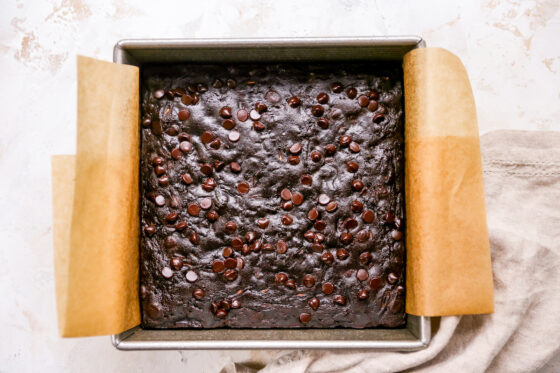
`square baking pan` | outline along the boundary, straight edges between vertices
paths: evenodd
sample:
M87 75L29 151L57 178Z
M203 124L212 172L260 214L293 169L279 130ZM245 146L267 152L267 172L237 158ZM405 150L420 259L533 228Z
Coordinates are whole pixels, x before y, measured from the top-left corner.
M150 63L222 63L333 62L402 61L404 55L411 50L425 46L423 39L415 36L389 36L381 37L307 38L219 39L145 39L121 40L114 47L113 59L115 63L140 66ZM407 315L406 327L390 329L377 328L365 329L190 329L147 330L138 326L111 337L113 345L120 350L227 349L358 349L404 351L413 351L428 347L431 337L430 317Z

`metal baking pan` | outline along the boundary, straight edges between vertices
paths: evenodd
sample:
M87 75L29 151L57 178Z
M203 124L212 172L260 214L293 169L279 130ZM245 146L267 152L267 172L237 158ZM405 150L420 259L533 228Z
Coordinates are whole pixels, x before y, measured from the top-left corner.
M148 63L197 63L294 62L299 61L312 62L401 60L408 51L426 46L422 38L414 36L384 37L304 38L222 39L147 39L121 40L114 47L113 59L115 63L141 66ZM119 350L230 349L358 349L404 351L413 351L428 347L431 337L430 317L408 315L405 328L387 329L247 329L146 330L138 326L112 337L112 344Z

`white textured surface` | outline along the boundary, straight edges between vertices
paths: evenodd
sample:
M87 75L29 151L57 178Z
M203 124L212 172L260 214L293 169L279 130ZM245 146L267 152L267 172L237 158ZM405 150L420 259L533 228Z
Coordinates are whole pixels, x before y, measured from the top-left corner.
M150 371L216 372L229 361L266 361L281 352L252 351L190 352L118 352L111 346L108 337L62 340L57 335L54 297L49 154L73 153L75 149L76 90L75 77L75 54L81 54L111 61L113 44L121 38L164 37L334 36L411 34L423 36L429 45L447 48L462 58L470 75L479 113L479 125L482 133L496 129L537 129L560 130L560 2L556 0L504 1L391 1L387 6L380 1L353 0L312 2L294 1L182 1L174 4L158 1L98 1L74 0L18 1L3 0L0 16L0 199L0 371L78 371L83 372Z

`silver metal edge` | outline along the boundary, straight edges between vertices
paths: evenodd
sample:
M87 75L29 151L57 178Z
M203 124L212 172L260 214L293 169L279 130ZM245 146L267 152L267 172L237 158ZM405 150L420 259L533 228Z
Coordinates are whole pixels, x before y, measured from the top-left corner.
M411 333L417 337L418 341L346 341L337 340L309 341L263 340L222 341L126 341L142 327L137 326L119 334L111 335L111 342L117 349L125 351L140 350L209 350L232 349L366 349L402 351L415 351L428 347L431 340L431 326L430 317L418 316L418 330L408 328ZM121 64L132 57L127 55L126 49L140 49L163 48L177 49L186 48L212 48L253 47L264 44L268 47L307 47L311 44L317 46L361 46L415 44L415 48L426 48L426 43L420 36L383 36L381 37L349 37L315 38L247 38L225 39L121 39L115 45L113 51L113 62Z

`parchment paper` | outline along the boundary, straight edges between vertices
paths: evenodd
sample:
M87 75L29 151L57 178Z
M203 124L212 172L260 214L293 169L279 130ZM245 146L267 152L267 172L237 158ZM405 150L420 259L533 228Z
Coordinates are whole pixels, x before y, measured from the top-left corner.
M138 241L139 231L138 208L139 146L139 71L137 67L114 64L78 56L78 139L76 156L54 156L52 160L55 263L59 325L60 335L68 337L119 333L140 323L138 291ZM429 316L486 313L493 311L493 288L484 200L478 132L474 102L466 71L458 58L443 49L427 48L411 51L404 58L405 106L406 120L405 129L407 236L407 291L406 308L408 313Z
M59 323L60 334L65 337L119 333L140 323L138 291L138 231L139 119L139 71L137 67L115 64L78 56L78 128L77 151L74 168L71 156L53 158L54 237Z
M404 59L405 113L405 181L407 228L407 282L406 310L409 314L432 316L489 313L493 312L493 285L484 195L479 139L475 105L469 80L464 67L459 59L448 51L437 48L411 50Z

